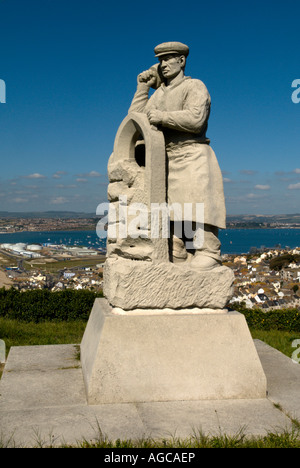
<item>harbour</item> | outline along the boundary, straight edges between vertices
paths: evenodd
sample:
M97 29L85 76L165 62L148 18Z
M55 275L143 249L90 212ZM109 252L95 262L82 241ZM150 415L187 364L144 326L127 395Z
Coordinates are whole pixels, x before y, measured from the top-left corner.
M274 229L232 229L220 230L219 236L222 246L222 254L244 254L249 253L251 249L278 248L294 248L300 245L300 229L286 228ZM0 234L0 244L8 243L13 244L23 243L28 244L38 244L42 245L49 244L88 247L104 252L106 247L106 237L99 238L97 234L96 230L86 230L82 231L56 231L34 232L21 232Z

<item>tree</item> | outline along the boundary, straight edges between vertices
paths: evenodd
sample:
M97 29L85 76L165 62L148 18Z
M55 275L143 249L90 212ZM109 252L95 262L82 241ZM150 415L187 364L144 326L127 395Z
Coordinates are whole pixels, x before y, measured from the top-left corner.
M299 286L295 284L296 285L293 285L292 289L294 292L295 293L299 290Z
M291 263L295 262L295 263L299 261L300 257L299 255L286 254L276 257L270 261L270 269L273 270L280 270L284 267L288 266Z

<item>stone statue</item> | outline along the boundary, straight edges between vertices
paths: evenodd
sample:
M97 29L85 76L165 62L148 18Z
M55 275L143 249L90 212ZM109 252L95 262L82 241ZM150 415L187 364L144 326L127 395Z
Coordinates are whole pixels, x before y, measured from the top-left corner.
M226 228L226 216L222 175L215 154L210 146L210 142L206 135L211 104L211 99L207 89L202 81L185 76L185 66L189 50L188 46L179 42L168 42L158 45L154 50L159 64L142 73L138 76L137 89L128 113L137 112L146 113L150 123L163 131L165 139L167 158L167 200L169 205L180 203L184 214L184 204L204 203L204 241L202 246L195 250L185 249L187 239L183 232L181 238L176 234L182 232L181 226L177 226L174 219L171 228L171 256L173 262L184 261L190 261L192 267L203 270L211 269L221 264L220 249L220 242L218 238L218 228ZM195 222L195 210L188 220ZM155 89L154 94L149 98L150 87ZM190 215L183 215L185 220Z
M216 157L206 136L211 100L205 85L199 80L186 77L184 71L189 48L180 42L170 42L158 45L154 51L160 62L139 75L135 94L127 115L119 127L114 144L114 148L108 163L109 184L108 189L109 211L107 245L107 257L104 267L104 295L112 306L127 310L163 310L167 308L174 310L194 308L205 310L222 311L233 295L234 272L221 264L220 245L218 230L225 227L225 207L222 176ZM168 228L164 229L165 214L159 208L167 207ZM151 86L155 89L149 99L149 94ZM140 216L136 217L136 207L140 212Z

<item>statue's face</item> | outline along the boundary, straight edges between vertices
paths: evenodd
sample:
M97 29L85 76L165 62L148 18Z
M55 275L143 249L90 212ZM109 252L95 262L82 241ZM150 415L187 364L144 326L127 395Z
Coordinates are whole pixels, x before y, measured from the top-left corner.
M185 60L183 56L181 56L169 54L170 55L164 55L159 58L162 75L167 79L171 79L176 77L181 71L183 68L184 64L184 60Z

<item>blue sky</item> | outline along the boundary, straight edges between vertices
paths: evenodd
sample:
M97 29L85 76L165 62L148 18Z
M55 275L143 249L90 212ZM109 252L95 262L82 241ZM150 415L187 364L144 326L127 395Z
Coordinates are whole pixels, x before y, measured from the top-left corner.
M300 105L292 102L292 81L300 78L299 53L300 3L288 0L202 1L103 2L96 0L0 0L0 79L6 82L6 104L0 103L0 211L28 211L65 210L95 213L98 204L106 200L107 181L106 168L118 127L126 115L136 87L136 76L155 62L153 48L163 41L180 41L189 45L190 51L185 74L203 80L211 94L212 108L208 133L224 176L224 186L228 214L275 214L300 212Z

